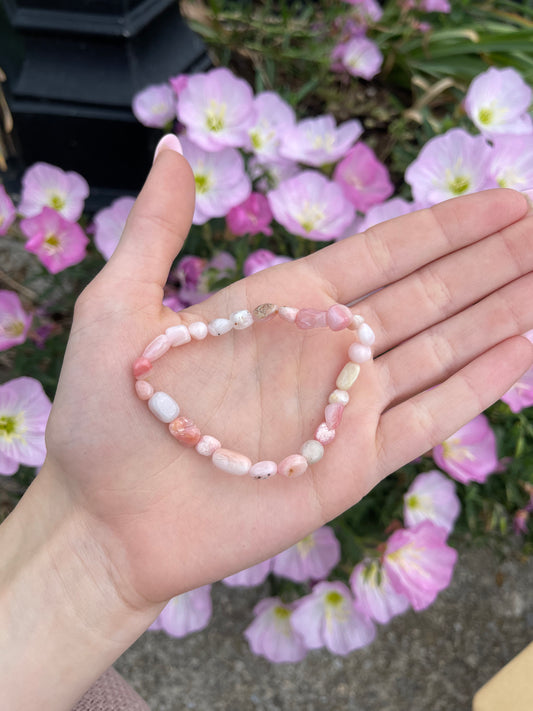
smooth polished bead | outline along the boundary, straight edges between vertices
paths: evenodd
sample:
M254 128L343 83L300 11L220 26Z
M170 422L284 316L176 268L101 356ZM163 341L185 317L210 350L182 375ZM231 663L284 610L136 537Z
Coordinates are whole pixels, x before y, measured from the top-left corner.
M144 400L149 400L154 393L154 389L152 385L145 380L136 380L135 385L136 392L139 399Z
M263 460L256 463L252 465L249 472L250 476L256 479L264 479L269 478L277 473L278 468L276 462L267 460Z
M352 343L348 350L348 356L354 364L361 364L368 361L372 358L372 353L370 347L359 343Z
M357 331L358 328L365 322L363 317L362 316L358 314L354 314L351 324L347 327L351 330Z
M212 463L218 468L230 474L241 476L249 473L252 463L250 459L244 455L232 450L221 448L215 451L212 456Z
M302 329L308 329L326 326L326 312L310 308L299 309L295 321L296 326Z
M194 340L203 340L207 336L208 332L207 326L204 322L198 321L189 324L188 329L191 336Z
M300 454L293 454L284 458L278 465L278 472L279 474L289 478L294 478L303 474L308 469L308 461Z
M135 378L141 378L145 375L152 370L152 363L146 358L137 358L133 364L133 374Z
M323 445L326 445L333 441L334 437L335 439L336 431L334 430L330 430L325 422L322 422L318 427L314 434L314 438Z
M344 409L343 405L336 403L331 403L326 406L325 411L325 421L327 426L330 430L334 430L337 428L341 421Z
M195 448L198 453L203 456L211 456L216 450L221 448L221 444L219 440L212 436L208 435L202 435Z
M324 448L322 444L317 440L311 439L313 440L307 440L302 446L300 451L301 455L305 458L309 465L313 464L321 460L324 454Z
M232 322L234 329L238 330L242 330L252 325L254 321L251 313L247 310L241 310L231 314L230 319Z
M161 357L169 350L171 345L166 334L161 334L148 344L141 357L147 359L152 363Z
M201 433L198 427L191 419L181 416L173 420L169 425L170 434L181 444L186 447L195 447L201 438Z
M264 321L269 320L275 316L278 312L279 308L277 305L270 303L265 303L256 307L253 312L253 317L254 321Z
M191 336L188 327L183 324L167 328L165 332L167 336L172 347L176 347L184 344L190 342Z
M369 346L373 345L375 341L375 335L371 327L368 324L364 323L360 325L357 331L357 335L359 340L362 345Z
M279 307L278 313L280 317L284 320L290 323L294 323L295 319L299 310L298 308L286 306Z
M331 403L338 403L345 406L349 403L350 397L347 391L343 390L336 389L329 395L328 402Z
M336 384L337 389L344 390L349 390L356 380L360 371L360 366L353 362L348 362L343 368L337 377ZM349 351L349 356L351 359L350 351L353 345L360 345L358 344L351 344Z
M218 318L211 321L208 325L208 331L211 335L215 336L219 336L227 333L233 329L233 323L229 319L223 318Z
M326 318L327 326L333 331L339 331L348 327L353 321L353 316L349 308L342 304L335 304L329 308L326 314Z
M163 422L168 423L172 422L179 414L179 407L175 400L165 392L159 391L154 393L148 402L149 409L157 418Z

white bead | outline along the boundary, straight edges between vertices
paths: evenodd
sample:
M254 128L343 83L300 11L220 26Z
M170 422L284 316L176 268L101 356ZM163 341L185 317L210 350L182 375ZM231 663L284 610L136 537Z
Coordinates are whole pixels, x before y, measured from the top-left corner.
M212 436L208 435L203 435L197 443L195 448L197 452L201 455L206 456L211 456L217 449L221 448L221 444L219 440Z
M191 336L188 329L185 325L181 324L167 328L165 332L172 347L174 347L190 342Z
M299 310L298 308L286 306L280 306L278 312L280 317L284 320L290 323L294 323L297 314Z
M188 327L189 333L194 340L201 340L207 336L208 330L207 326L204 322L199 321L191 323Z
M180 409L178 405L172 397L161 391L159 391L154 393L148 402L149 409L158 419L165 423L169 423L178 417Z
M216 336L222 335L227 333L233 329L233 323L229 319L223 318L218 318L211 321L208 325L208 331L211 335Z
M236 330L242 330L252 325L254 321L251 313L247 310L242 310L235 312L230 315L230 320Z
M324 448L322 444L316 440L307 440L302 446L300 452L305 459L307 460L308 464L313 464L321 460L324 454Z
M364 323L364 319L361 315L357 314L353 314L353 320L352 322L348 328L351 330L355 331Z
M372 355L371 349L367 346L359 343L352 343L348 350L348 356L352 362L360 364L365 362L371 359Z
M371 346L375 341L375 335L371 327L368 324L364 323L358 328L357 335L359 340L361 344L367 346Z
M216 450L212 456L212 463L218 468L228 473L241 476L248 474L251 468L252 464L251 460L244 455L234 451L222 448Z
M336 387L340 390L348 390L353 384L357 378L359 374L360 370L360 366L353 362L348 362L343 368L339 374L336 381ZM358 344L351 344L354 345L360 345Z
M350 397L347 391L338 389L336 389L329 395L328 402L331 404L340 404L344 406L348 404Z

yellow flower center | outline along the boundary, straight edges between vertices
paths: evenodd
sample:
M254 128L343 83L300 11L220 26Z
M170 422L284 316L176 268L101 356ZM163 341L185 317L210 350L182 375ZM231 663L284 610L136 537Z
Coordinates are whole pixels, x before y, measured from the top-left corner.
M304 230L307 233L311 232L317 225L320 221L324 219L324 214L319 205L310 203L306 200L303 205L300 215L296 217L297 220Z
M19 413L15 415L0 415L0 439L2 439L9 444L15 439L22 439L22 435L24 431L24 425L23 427L24 419L22 413Z
M489 125L493 121L494 117L494 112L491 108L485 107L479 111L478 117L480 122L484 125Z
M470 186L470 182L467 176L459 175L449 181L448 186L451 192L455 195L460 195L464 193L468 190Z
M407 506L412 509L418 508L420 504L418 497L416 495L412 495L408 498L407 502Z
M313 534L310 534L296 544L297 545L297 549L301 557L305 558L315 546L315 542Z
M213 100L211 100L209 108L207 109L206 118L206 126L209 131L216 133L222 131L225 126L225 116L227 108L225 103L220 104Z
M51 233L45 238L43 246L44 246L45 250L48 254L54 254L62 250L62 245L60 240L57 235Z
M284 607L280 606L276 606L274 609L274 614L278 620L283 621L287 620L290 616L292 612L288 609Z
M50 207L51 207L56 210L59 211L65 206L66 202L64 198L57 194L53 194L50 198L49 203Z
M8 335L16 337L21 335L24 331L24 323L19 320L11 320L7 325L3 326L3 329Z
M344 597L340 593L336 591L331 591L326 594L325 599L326 604L331 606L336 607L340 606L344 601Z
M210 189L212 184L209 174L195 174L195 181L196 189L199 194L203 194L207 193Z

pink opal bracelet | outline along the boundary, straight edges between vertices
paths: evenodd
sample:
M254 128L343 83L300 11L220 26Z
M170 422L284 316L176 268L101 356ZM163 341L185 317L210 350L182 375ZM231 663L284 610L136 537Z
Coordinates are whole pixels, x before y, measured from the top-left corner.
M172 326L148 344L141 356L132 364L137 396L148 403L149 410L161 421L169 425L170 434L183 446L194 448L202 456L210 457L216 467L228 473L238 475L249 475L256 479L266 479L276 474L288 477L296 477L304 473L310 465L320 461L324 453L324 446L332 442L342 418L344 408L349 402L348 391L355 382L359 374L361 364L372 359L371 347L375 339L373 331L360 315L353 315L347 306L336 304L324 311L307 308L302 309L265 303L258 306L253 312L242 310L232 313L229 318L217 318L207 324L199 321L186 325ZM191 419L180 415L180 409L176 401L167 393L160 391L155 392L153 387L145 378L152 372L152 364L172 348L186 344L193 340L202 340L208 335L219 336L234 330L242 330L259 321L268 321L277 316L303 329L328 327L333 331L349 329L356 333L357 339L348 349L349 360L340 372L336 380L336 388L331 392L324 413L324 421L317 427L313 438L304 442L299 453L289 455L279 462L264 460L254 463L246 456L230 449L223 448L219 440L210 435L202 435L198 427Z

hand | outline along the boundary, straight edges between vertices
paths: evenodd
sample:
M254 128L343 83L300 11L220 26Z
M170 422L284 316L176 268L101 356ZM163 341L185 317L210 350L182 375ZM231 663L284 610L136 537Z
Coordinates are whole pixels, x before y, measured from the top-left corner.
M186 160L171 150L161 151L131 214L117 252L80 297L47 434L48 459L41 475L50 477L65 494L65 505L83 510L90 532L108 557L122 595L135 606L167 600L174 595L233 573L281 551L357 502L385 476L442 441L503 394L532 363L533 346L519 335L532 327L533 216L527 216L526 198L512 191L497 190L464 197L383 224L304 258L243 279L198 305L175 314L160 304L169 269L188 232L193 211L194 181ZM335 302L351 303L373 292L352 310L362 314L376 332L375 361L363 365L335 441L327 446L324 458L298 479L233 477L214 468L210 460L178 444L135 396L131 365L151 340L171 325L211 319L265 302L326 309ZM279 320L173 349L155 364L150 381L173 396L201 430L254 460L284 458L313 435L353 337L348 332L304 331Z

